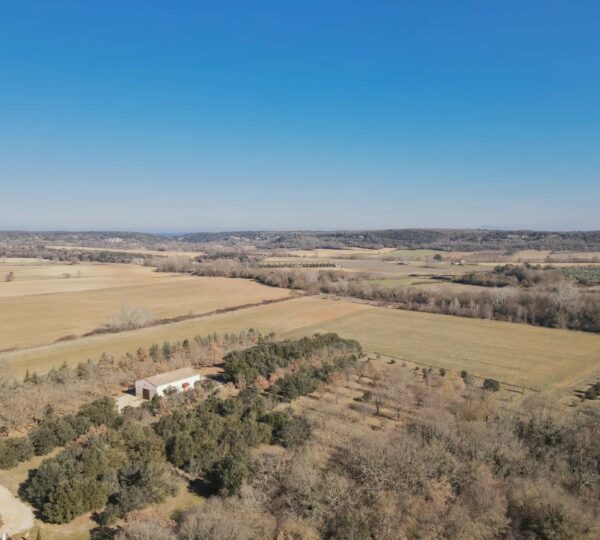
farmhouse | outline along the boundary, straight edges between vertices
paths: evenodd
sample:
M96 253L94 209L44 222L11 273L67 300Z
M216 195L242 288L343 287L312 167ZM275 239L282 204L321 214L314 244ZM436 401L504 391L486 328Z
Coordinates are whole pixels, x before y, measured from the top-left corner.
M206 378L197 374L193 369L188 367L166 372L136 381L135 386L135 395L144 399L150 399L155 395L163 396L168 388L172 388L178 391L186 390L193 387L196 382Z

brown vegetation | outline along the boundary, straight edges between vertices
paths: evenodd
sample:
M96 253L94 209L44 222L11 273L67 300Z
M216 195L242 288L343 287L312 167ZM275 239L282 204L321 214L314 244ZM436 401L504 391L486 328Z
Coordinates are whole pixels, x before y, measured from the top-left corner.
M96 361L81 361L74 369L65 365L51 370L45 376L28 370L22 383L6 376L0 383L0 436L15 432L24 432L43 417L48 407L60 414L73 413L81 404L106 395L113 395L120 389L130 387L137 379L186 366L202 367L221 362L223 354L254 344L258 336L254 330L233 334L201 336L175 343L165 342L147 347L139 347L136 351L117 358L104 354ZM36 397L31 400L32 392Z
M534 277L528 282L532 285L529 289L519 288L496 288L489 291L456 293L441 291L431 291L407 287L386 287L370 284L359 276L350 276L339 271L304 272L296 271L269 270L249 266L227 259L196 265L194 275L236 277L251 279L270 286L305 290L311 293L322 293L356 297L365 300L390 303L399 308L404 309L469 317L527 323L540 326L572 329L600 333L600 298L583 293L570 282L552 274L554 278L548 286L534 287L536 281Z

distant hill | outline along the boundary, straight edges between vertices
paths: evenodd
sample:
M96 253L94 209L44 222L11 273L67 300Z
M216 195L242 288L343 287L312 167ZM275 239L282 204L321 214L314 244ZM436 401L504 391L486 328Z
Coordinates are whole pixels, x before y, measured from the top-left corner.
M386 230L325 232L321 231L271 232L265 231L214 233L195 233L184 235L179 239L185 242L219 242L229 244L249 243L268 248L304 249L321 248L339 249L350 247L377 248L388 247L416 249L420 248L473 251L478 250L492 250L547 249L551 250L596 251L600 250L600 231L562 232L518 230L513 231L481 229L390 229Z
M481 229L387 229L383 230L344 231L252 231L204 232L175 235L128 232L85 231L81 232L51 231L42 232L12 231L0 232L0 241L5 243L24 242L30 244L59 243L100 247L139 246L147 247L169 244L197 244L216 243L229 246L253 245L270 249L309 249L320 248L339 249L351 247L373 248L392 247L397 248L420 249L460 250L464 251L493 250L545 249L557 251L600 251L600 231L574 231L564 232L548 231Z

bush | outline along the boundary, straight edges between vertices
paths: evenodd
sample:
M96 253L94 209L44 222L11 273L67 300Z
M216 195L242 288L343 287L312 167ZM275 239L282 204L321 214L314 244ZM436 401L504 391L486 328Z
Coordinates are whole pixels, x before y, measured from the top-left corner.
M253 383L259 375L268 378L277 368L286 367L293 361L305 360L314 355L327 349L333 349L341 355L356 354L362 354L360 344L356 341L343 339L333 333L317 334L312 337L307 337L296 340L286 340L279 342L272 342L262 339L257 345L244 350L231 352L225 356L224 376L225 380L243 385Z
M97 426L102 425L109 427L116 427L120 424L121 419L116 407L114 399L106 397L93 401L94 402L82 406L78 414L88 420L92 424Z
M488 391L496 392L500 390L500 384L497 380L488 378L486 378L483 383L483 388Z
M28 438L12 438L0 442L0 469L9 469L16 466L20 462L28 460L32 457L34 452L32 444Z
M277 441L283 446L287 448L293 448L300 445L310 438L312 431L311 425L308 419L302 416L292 416L284 427Z
M280 444L286 448L299 446L311 436L312 431L310 422L304 417L294 415L291 410L284 411L278 410L270 413L262 417L260 421L269 424L272 429L272 437L271 442Z
M238 494L242 486L248 475L248 468L245 456L231 454L215 463L209 475L210 480L218 491L230 496Z
M101 508L106 505L109 496L117 490L117 469L123 461L123 456L116 452L103 439L95 438L84 446L76 446L60 453L54 458L45 460L38 469L30 472L29 478L22 488L22 496L36 508L44 520L53 523L65 523L84 513Z

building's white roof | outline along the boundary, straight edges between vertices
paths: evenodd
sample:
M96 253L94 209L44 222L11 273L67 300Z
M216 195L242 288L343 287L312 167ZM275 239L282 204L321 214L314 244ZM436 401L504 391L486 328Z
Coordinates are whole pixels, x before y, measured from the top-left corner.
M156 387L177 382L197 375L193 368L190 367L186 367L175 370L159 374L143 379L151 384Z

